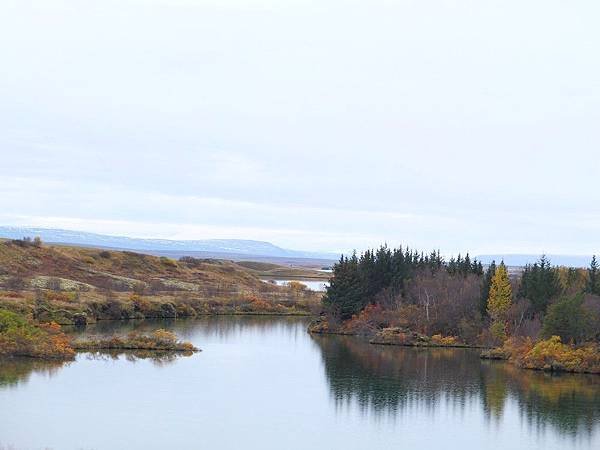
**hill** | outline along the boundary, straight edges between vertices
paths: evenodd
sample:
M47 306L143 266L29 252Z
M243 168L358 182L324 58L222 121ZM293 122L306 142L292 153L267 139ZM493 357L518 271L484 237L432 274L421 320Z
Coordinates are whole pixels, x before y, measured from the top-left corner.
M103 249L42 244L27 240L0 240L0 288L0 306L23 313L31 314L40 321L56 321L60 323L75 323L78 319L87 322L103 319L192 316L200 314L247 313L268 313L287 314L308 313L312 304L317 305L321 295L297 286L279 286L261 281L256 271L230 261L183 257L178 260L128 251L114 251Z
M41 228L0 226L0 237L11 239L20 239L24 237L40 237L44 242L53 243L70 244L83 246L141 251L147 253L167 252L174 257L184 256L189 253L204 253L214 258L225 259L230 255L236 255L236 258L252 256L279 258L299 258L320 259L330 261L338 259L338 255L334 254L301 251L285 249L264 241L231 239L183 240L153 239L134 238L122 236L114 236L70 230ZM192 254L190 256L202 256Z

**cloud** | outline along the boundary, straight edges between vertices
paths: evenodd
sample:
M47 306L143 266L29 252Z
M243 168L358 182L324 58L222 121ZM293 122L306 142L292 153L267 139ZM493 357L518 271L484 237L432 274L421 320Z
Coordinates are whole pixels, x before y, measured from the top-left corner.
M600 212L596 186L599 169L597 124L600 118L600 70L595 43L600 40L594 5L507 1L500 6L484 2L455 5L444 1L424 2L268 1L109 1L94 3L49 0L10 3L0 18L0 53L4 70L0 72L0 203L6 218L27 217L40 222L58 217L67 227L84 226L135 233L195 235L226 233L233 237L271 236L287 247L332 250L399 242L449 251L559 251L589 253L600 247L594 228Z

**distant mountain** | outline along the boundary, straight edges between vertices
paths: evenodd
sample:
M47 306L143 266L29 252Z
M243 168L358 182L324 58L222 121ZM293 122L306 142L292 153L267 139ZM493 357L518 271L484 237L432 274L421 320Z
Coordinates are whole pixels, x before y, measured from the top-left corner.
M540 259L541 255L523 254L499 254L495 255L480 255L476 257L484 264L488 264L495 260L498 263L503 260L507 266L523 266L534 263ZM580 255L561 255L551 254L546 256L550 261L552 265L572 267L589 267L593 255L586 256Z
M338 258L337 254L300 251L285 249L264 241L228 239L186 240L146 239L106 235L70 230L23 227L0 226L0 238L6 238L15 239L39 236L44 242L96 247L101 247L142 251L147 252L164 252L182 254L189 252L207 253L218 255L257 256L283 258L306 258L330 260L334 260Z

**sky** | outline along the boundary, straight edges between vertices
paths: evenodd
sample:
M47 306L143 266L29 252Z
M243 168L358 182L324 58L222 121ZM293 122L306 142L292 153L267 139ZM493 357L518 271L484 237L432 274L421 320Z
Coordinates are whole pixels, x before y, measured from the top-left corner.
M100 1L0 0L0 224L62 228L118 235L180 239L233 238L267 240L287 248L318 251L347 251L386 243L451 252L600 254L600 26L600 3L593 1L355 0L106 0Z

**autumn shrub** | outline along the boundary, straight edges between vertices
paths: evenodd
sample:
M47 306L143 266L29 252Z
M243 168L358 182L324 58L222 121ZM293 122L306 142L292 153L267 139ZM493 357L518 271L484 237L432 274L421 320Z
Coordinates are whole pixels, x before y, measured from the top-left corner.
M166 257L162 256L164 257L160 257L160 263L170 269L179 267L178 266L176 261L170 258Z
M140 295L136 294L132 294L129 298L133 305L134 311L142 314L145 316L149 316L153 309L150 301Z
M73 346L78 350L139 350L162 351L174 351L193 352L199 350L190 343L179 341L176 335L172 332L162 329L158 329L149 334L144 334L136 332L132 332L125 336L115 335L109 337L95 338L90 338L74 341Z
M255 295L246 295L242 300L243 302L241 307L242 311L247 312L274 312L274 305Z
M395 327L389 327L391 328L386 328L378 332L371 341L371 343L376 344L381 344L406 346L410 346L414 345L415 341L415 333L411 332L407 329Z
M69 339L61 330L60 326L56 323L40 324L36 325L25 318L9 311L4 310L0 310L0 355L17 356L24 356L42 358L49 358L68 359L74 357L74 352L69 343Z
M600 373L600 352L596 344L588 344L577 347L563 344L559 336L552 336L551 338L537 342L531 350L521 357L519 362L522 367L547 370L553 370L575 372L583 372Z
M431 342L436 345L445 346L452 346L459 345L460 343L456 337L452 336L443 336L440 334L436 334L431 337Z
M45 291L43 294L46 301L69 302L74 300L74 295L71 293L55 291L54 290L52 291Z
M293 294L297 296L301 295L307 290L307 286L304 284L300 282L296 281L291 281L286 284L286 286Z
M564 344L559 336L553 336L548 339L539 341L535 344L530 338L520 339L510 339L506 341L502 348L507 358L518 366L524 368L551 371L583 372L588 373L600 373L600 349L597 343L588 343L578 346Z
M197 315L196 311L190 304L186 303L177 303L176 306L176 312L178 317L194 317Z
M380 305L370 304L357 314L353 315L350 320L346 321L343 326L343 331L355 334L367 335L375 333L378 330L387 327L389 324L386 316L386 312Z

